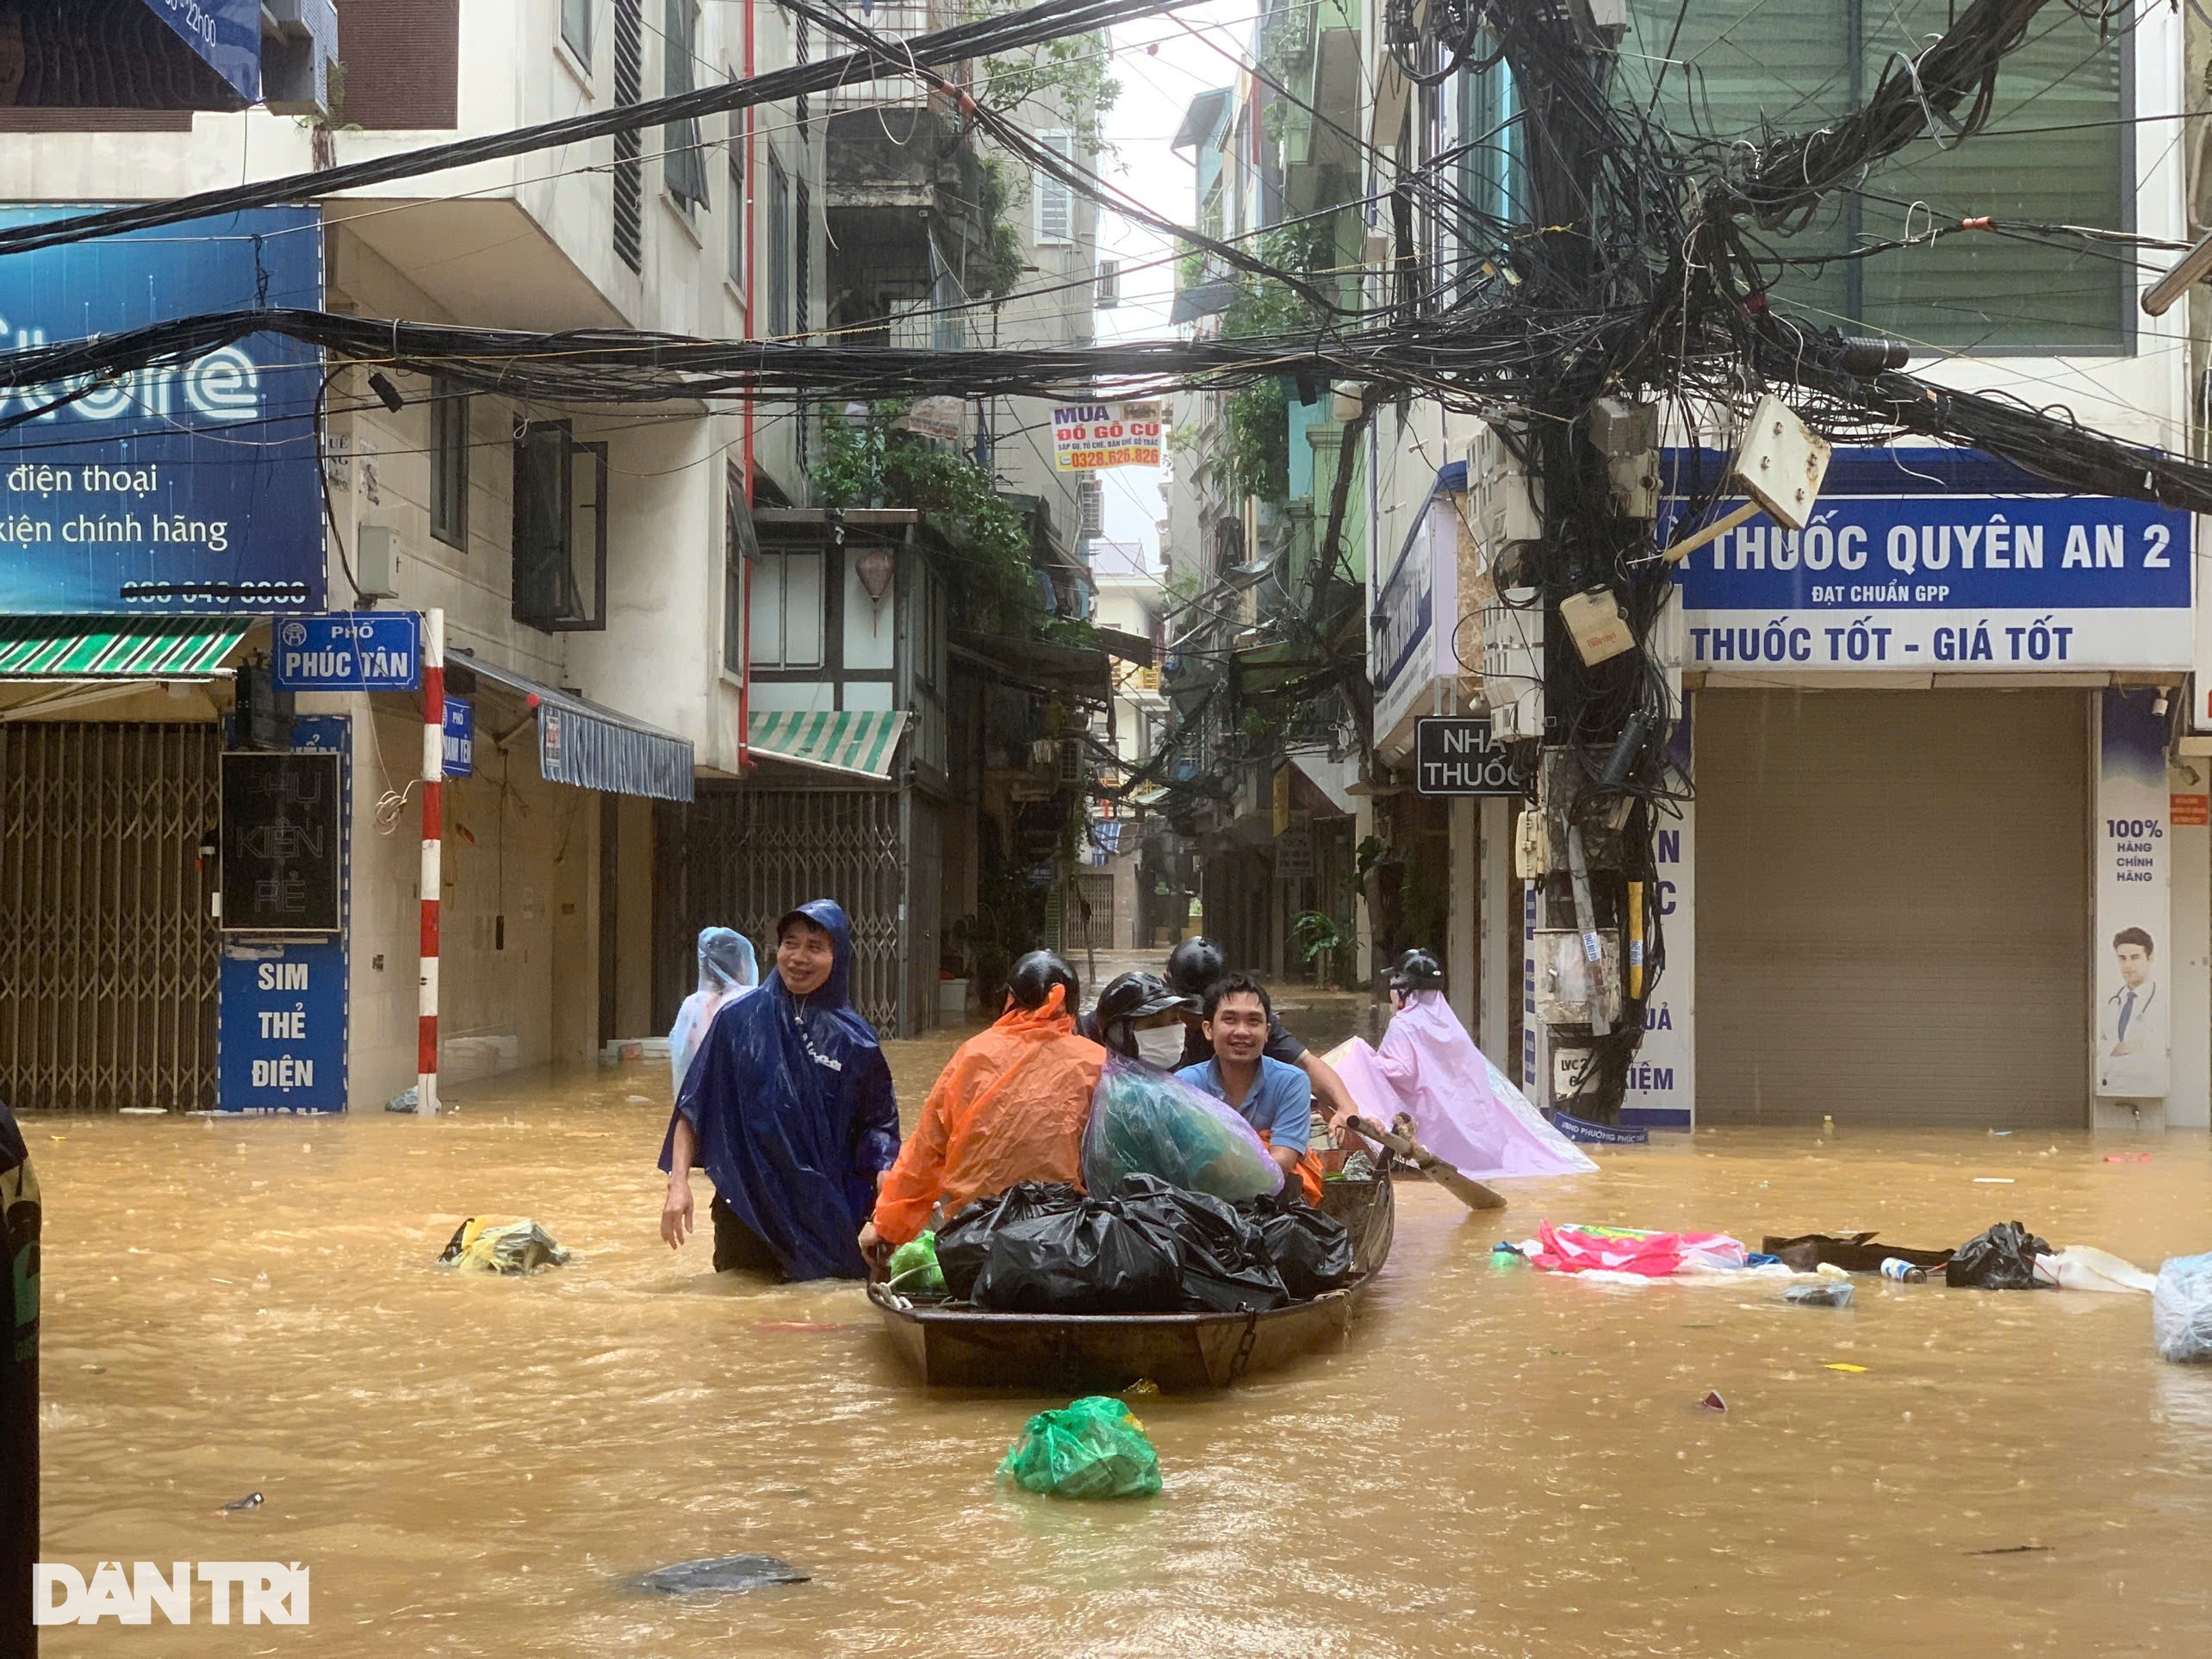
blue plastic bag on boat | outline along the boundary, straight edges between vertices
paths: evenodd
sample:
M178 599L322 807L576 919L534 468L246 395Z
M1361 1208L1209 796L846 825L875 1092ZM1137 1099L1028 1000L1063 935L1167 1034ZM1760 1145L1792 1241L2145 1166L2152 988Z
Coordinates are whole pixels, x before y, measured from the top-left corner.
M1084 1184L1092 1194L1110 1193L1127 1175L1146 1175L1235 1204L1281 1191L1284 1173L1252 1126L1235 1109L1159 1069L1109 1051L1096 1090L1082 1147Z

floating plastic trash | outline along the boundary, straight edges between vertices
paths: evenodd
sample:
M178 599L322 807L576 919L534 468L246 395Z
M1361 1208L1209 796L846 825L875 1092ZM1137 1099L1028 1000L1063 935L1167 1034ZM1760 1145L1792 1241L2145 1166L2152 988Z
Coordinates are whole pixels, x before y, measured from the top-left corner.
M489 1226L477 1218L470 1218L463 1223L438 1259L458 1271L511 1276L527 1274L546 1265L563 1265L570 1259L570 1253L533 1221L527 1220Z
M1104 1395L1074 1400L1066 1408L1040 1413L1029 1420L1020 1439L1010 1450L997 1470L997 1479L1055 1497L1089 1499L1153 1496L1163 1489L1156 1452L1124 1401Z

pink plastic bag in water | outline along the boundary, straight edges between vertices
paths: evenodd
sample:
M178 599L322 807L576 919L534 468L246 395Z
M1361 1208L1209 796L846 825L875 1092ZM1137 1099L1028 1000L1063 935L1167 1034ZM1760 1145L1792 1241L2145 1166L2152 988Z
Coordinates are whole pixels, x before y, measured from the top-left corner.
M1743 1243L1727 1235L1710 1233L1664 1233L1606 1227L1554 1226L1547 1221L1539 1224L1538 1234L1543 1248L1530 1259L1540 1269L1569 1274L1598 1269L1655 1278L1670 1277L1686 1271L1724 1271L1745 1267L1748 1254Z

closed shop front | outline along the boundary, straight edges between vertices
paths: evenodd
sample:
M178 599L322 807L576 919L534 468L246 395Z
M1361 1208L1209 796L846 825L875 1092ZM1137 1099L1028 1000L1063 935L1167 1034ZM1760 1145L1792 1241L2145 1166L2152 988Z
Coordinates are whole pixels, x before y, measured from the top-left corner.
M2012 1128L2085 1127L2089 1101L2092 723L2097 693L2079 689L1800 690L1709 689L1696 697L1697 850L1697 1109L1701 1123L1872 1122Z
M0 1097L18 1109L209 1109L215 1103L218 936L197 850L217 824L219 740L214 724L26 722L0 724Z

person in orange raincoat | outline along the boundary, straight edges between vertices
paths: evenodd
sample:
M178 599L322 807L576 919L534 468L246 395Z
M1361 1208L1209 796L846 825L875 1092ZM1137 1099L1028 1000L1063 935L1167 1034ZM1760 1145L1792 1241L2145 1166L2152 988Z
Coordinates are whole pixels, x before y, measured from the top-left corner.
M1078 977L1059 957L1041 950L1022 957L1010 972L1008 1007L997 1023L960 1046L941 1072L878 1196L871 1221L860 1233L861 1252L875 1261L919 1234L939 1212L948 1217L976 1199L996 1196L1024 1181L1063 1182L1081 1188L1081 1146L1093 1095L1103 1069L1105 1049L1075 1033Z

